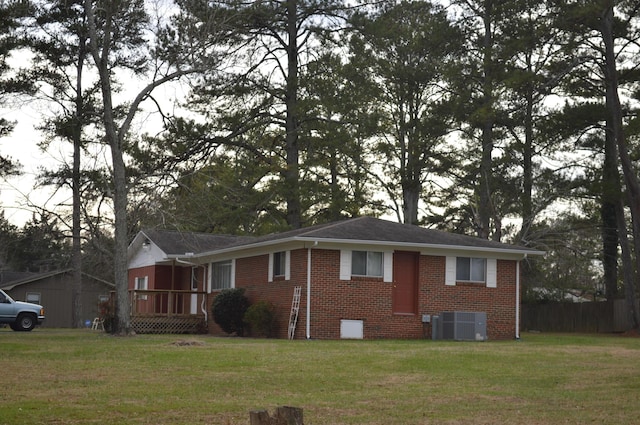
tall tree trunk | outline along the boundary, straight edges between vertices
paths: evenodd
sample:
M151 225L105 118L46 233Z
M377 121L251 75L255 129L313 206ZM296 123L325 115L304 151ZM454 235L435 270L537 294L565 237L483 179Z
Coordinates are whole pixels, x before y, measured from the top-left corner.
M483 70L484 74L483 87L483 101L481 137L481 159L479 173L479 198L477 232L479 237L488 239L491 233L490 220L493 214L492 199L492 175L493 171L492 154L494 145L493 136L494 119L493 101L493 55L492 14L492 0L487 0L485 3L483 20L484 24L483 53Z
M332 149L329 153L328 164L330 172L329 192L329 216L331 221L336 221L340 219L342 210L341 205L341 196L339 196L338 170L337 157L337 153Z
M616 298L618 294L618 227L616 215L616 206L622 196L618 166L616 142L614 136L613 127L610 116L607 120L607 130L605 136L603 171L601 189L601 204L600 208L601 216L603 252L603 267L605 291L605 295L608 300L612 300Z
M416 139L415 131L410 130L410 125L405 116L406 112L405 105L401 104L398 111L397 137L400 153L400 182L402 193L402 219L405 224L415 224L417 220L420 190L419 173L415 171L418 167L419 155L416 155L415 146L418 142ZM411 121L415 114L410 106L409 116L408 120ZM417 123L417 120L412 121Z
M531 91L527 91L527 99L525 123L525 137L523 149L523 187L521 212L523 221L522 228L520 234L520 239L526 239L529 230L534 218L532 197L533 191L533 122L532 113L533 104Z
M72 313L72 319L73 327L77 328L82 327L82 300L82 256L80 226L80 153L81 145L79 140L74 137L73 146L72 196L72 257L73 281L72 302L73 306Z
M111 45L110 37L113 21L112 11L107 8L105 18L104 37L101 48L98 47L98 37L92 0L85 0L85 9L88 20L91 53L98 69L104 110L103 115L103 122L105 129L105 137L110 147L112 159L113 175L113 195L115 222L114 237L115 241L114 256L114 281L116 289L116 319L113 333L124 335L131 333L130 316L130 308L128 292L127 249L128 242L127 221L127 191L125 166L123 156L123 143L126 132L122 129L118 130L115 120L112 97L111 80L111 73L109 67L109 57Z
M632 329L638 329L640 326L640 317L636 301L634 282L634 275L633 264L630 245L627 234L627 228L624 215L624 204L621 199L616 206L616 215L622 256L623 270L623 276L625 288L625 299L627 307L627 313Z
M620 223L624 224L624 216L623 211L617 212L619 236L622 248L626 298L632 317L632 322L635 329L640 328L640 315L636 302L636 287L638 283L638 271L640 263L640 182L634 171L633 165L629 155L623 128L623 114L618 92L617 66L615 60L613 27L614 17L613 1L607 0L607 8L603 12L600 29L605 47L605 65L604 69L606 90L606 104L610 114L613 134L615 139L621 164L630 205L635 253L635 268L631 256L631 250L628 246L626 250L622 243L628 243L626 231L626 225L622 228ZM619 209L623 209L621 201Z
M403 201L403 218L405 224L416 224L418 220L418 206L420 194L420 182L408 177L402 181Z
M81 38L79 41L79 50L77 67L76 84L75 116L73 120L73 153L72 176L72 258L73 278L72 305L73 303L72 316L72 322L74 327L78 328L82 327L82 319L81 315L82 307L82 259L81 236L81 212L80 205L81 201L80 190L81 180L80 175L81 161L82 133L84 109L84 104L82 90L83 65L85 60L85 47L86 39Z
M284 171L284 182L287 207L287 223L292 229L300 228L302 224L299 179L299 122L298 95L298 51L297 28L297 0L288 0L287 5L287 26L288 38L287 59L288 73L286 83L286 117L285 121L286 167Z
M404 224L416 224L418 221L418 203L420 196L420 192L412 188L408 188L404 190L403 202L403 206Z

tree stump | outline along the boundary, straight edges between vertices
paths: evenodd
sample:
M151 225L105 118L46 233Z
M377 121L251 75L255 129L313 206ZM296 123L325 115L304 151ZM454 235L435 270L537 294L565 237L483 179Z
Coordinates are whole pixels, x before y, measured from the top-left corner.
M256 410L250 411L250 425L304 425L303 420L303 409L301 408L286 406L281 406L276 408L274 416L270 416L267 410Z

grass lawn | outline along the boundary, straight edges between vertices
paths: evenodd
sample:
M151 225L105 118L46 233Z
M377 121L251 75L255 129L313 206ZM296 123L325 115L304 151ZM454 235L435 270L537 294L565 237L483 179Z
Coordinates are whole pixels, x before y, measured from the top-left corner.
M640 419L640 338L605 336L524 334L521 341L466 343L423 340L413 341L297 341L166 335L145 335L123 338L87 330L36 329L29 333L14 332L0 328L0 424L249 424L249 411L286 405L304 408L305 425L322 424L582 424L587 423L608 424L637 423Z

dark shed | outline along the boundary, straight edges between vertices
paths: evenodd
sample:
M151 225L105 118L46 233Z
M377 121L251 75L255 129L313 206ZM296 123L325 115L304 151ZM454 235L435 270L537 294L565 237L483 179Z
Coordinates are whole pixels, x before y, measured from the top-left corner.
M0 285L0 287L13 298L17 300L37 303L44 306L46 319L42 327L51 328L73 328L72 315L72 304L73 284L72 279L73 269L57 271L30 275L18 280L8 281L4 280ZM114 288L113 284L87 274L83 273L81 296L81 317L83 322L91 321L98 316L98 305L101 300L107 300Z

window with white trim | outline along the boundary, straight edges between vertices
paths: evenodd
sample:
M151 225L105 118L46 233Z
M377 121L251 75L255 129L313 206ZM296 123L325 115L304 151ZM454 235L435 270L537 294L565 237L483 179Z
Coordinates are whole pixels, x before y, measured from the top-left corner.
M225 261L215 262L211 264L211 287L213 291L218 290L227 289L232 287L232 260L227 260Z
M135 284L134 289L137 290L148 290L148 276L143 276L145 277L136 277L135 280ZM138 294L137 297L140 300L147 300L147 296L146 294L142 294L142 295Z
M286 272L286 251L282 251L280 252L275 252L273 255L273 276L285 276Z
M484 283L486 280L486 258L461 257L457 257L456 266L456 281L463 282L471 282Z
M198 268L194 266L191 270L191 290L193 291L197 291L198 289L198 284L199 284L197 276L197 270Z
M268 274L268 282L273 282L276 276L281 281L283 277L285 281L291 279L291 251L281 251L277 252L273 252L269 253Z
M383 252L373 251L352 251L351 274L355 276L360 276L383 277Z

